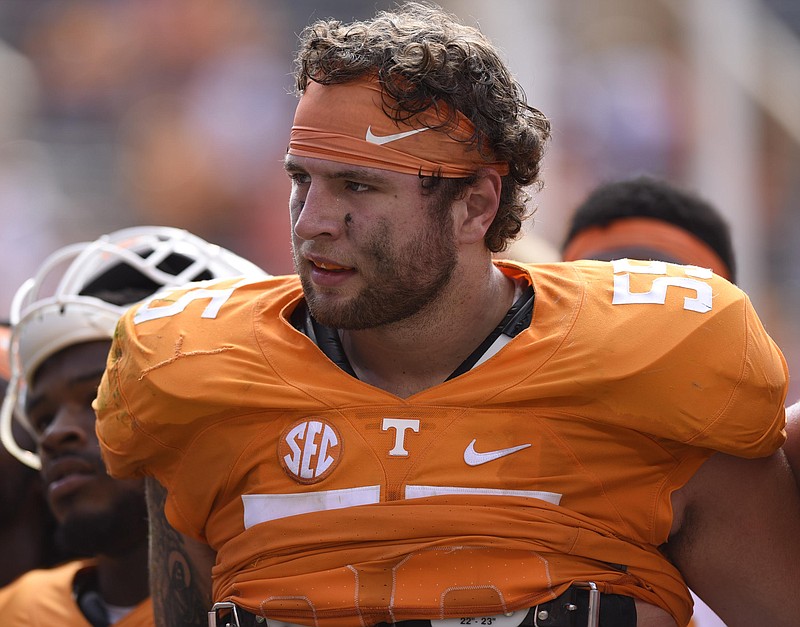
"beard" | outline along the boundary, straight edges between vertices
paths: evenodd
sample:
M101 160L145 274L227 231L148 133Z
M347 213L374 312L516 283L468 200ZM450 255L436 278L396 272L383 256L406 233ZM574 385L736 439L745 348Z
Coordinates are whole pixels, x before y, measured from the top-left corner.
M110 556L123 555L147 542L148 527L146 502L142 493L125 491L110 506L102 510L71 515L58 525L55 535L56 545L64 552L78 556L92 556L100 554Z
M359 271L367 284L357 295L345 302L331 302L318 292L310 278L301 274L301 282L309 309L316 320L329 328L348 330L361 330L379 327L404 320L416 314L432 304L450 282L457 263L458 250L452 235L452 218L450 213L428 208L429 220L424 231L416 235L413 240L399 248L392 245L388 226L383 226L361 251L363 260L359 265Z

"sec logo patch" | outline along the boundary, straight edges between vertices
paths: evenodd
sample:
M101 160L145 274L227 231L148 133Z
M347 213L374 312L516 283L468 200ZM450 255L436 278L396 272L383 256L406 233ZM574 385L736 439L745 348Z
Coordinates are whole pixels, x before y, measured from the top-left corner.
M318 418L307 418L292 425L282 434L278 448L278 454L281 465L287 474L300 483L314 483L320 481L330 474L340 461L342 453L341 437L333 424Z

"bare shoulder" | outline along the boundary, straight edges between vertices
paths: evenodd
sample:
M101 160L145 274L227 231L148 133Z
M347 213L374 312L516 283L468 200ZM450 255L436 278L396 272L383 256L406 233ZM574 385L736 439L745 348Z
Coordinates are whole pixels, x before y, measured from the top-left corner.
M760 624L794 626L800 613L800 595L796 595L800 582L800 573L796 566L800 561L800 496L783 450L768 457L748 459L715 453L685 486L673 495L675 523L665 551L681 572L689 585L729 626Z

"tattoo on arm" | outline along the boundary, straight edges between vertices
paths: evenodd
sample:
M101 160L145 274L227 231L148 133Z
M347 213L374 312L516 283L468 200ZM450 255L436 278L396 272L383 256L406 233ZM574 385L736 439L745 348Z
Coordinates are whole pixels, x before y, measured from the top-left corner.
M207 627L207 613L211 606L210 572L200 573L193 563L187 543L191 541L173 528L165 518L164 507L166 500L166 491L155 479L147 478L147 496L150 526L150 586L157 627Z

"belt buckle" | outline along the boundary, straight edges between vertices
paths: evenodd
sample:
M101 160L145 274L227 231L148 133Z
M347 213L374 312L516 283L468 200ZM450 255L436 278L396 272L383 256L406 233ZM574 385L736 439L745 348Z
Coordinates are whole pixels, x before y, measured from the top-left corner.
M211 611L208 612L208 627L241 627L238 614L237 608L235 604L231 602L217 602L212 607ZM228 611L227 618L220 618L220 612ZM218 622L224 620L228 622ZM233 622L230 622L231 618Z
M533 608L533 627L599 627L600 592L595 582L573 582L569 588L555 599L538 605ZM577 625L579 605L580 601L576 598L575 589L588 590L588 607L586 624Z
M601 598L599 590L595 582L590 581L588 582L574 582L573 586L583 589L587 589L589 593L589 601L588 610L587 627L599 627L600 604Z

